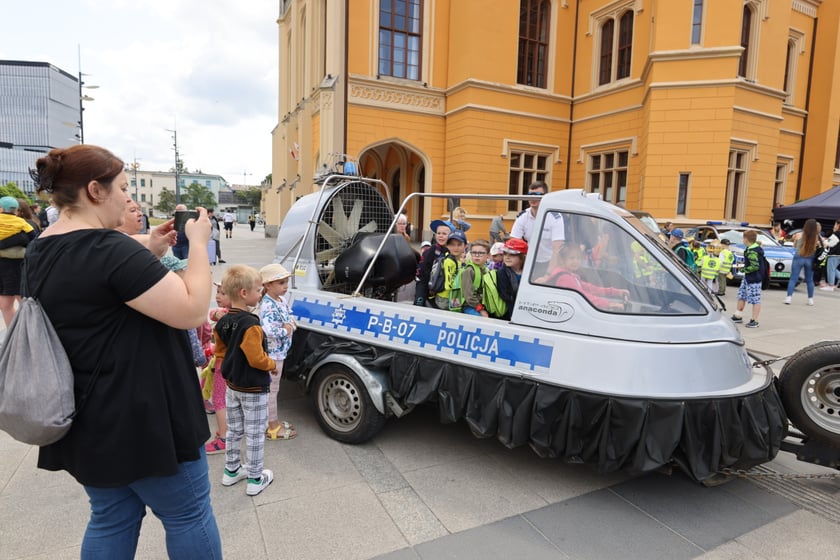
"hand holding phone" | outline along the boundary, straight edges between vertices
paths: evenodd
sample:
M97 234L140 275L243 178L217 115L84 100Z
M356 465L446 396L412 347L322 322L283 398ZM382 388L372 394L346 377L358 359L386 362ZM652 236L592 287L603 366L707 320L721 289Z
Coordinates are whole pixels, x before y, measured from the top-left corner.
M184 232L186 223L190 219L198 219L199 213L196 211L179 211L174 212L174 229L180 233Z

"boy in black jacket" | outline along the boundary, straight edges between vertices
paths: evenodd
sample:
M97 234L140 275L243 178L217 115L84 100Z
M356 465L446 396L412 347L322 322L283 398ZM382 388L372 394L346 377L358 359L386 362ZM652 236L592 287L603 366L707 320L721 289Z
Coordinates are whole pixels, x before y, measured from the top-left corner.
M223 292L229 296L231 307L229 312L218 321L214 329L216 344L215 353L217 361L222 361L222 374L227 386L225 395L228 427L226 435L226 459L222 485L229 486L247 478L246 494L256 496L274 480L272 470L263 469L265 433L267 423L270 376L278 374L274 360L267 355L267 347L259 317L247 310L260 302L262 285L260 273L254 268L243 265L235 265L226 270L221 282ZM244 434L247 446L248 466L242 465L240 443Z
M757 235L754 230L746 230L743 234L743 241L746 248L743 255L744 259L743 277L738 292L738 297L736 310L732 317L734 323L743 323L742 314L747 303L752 304L752 315L750 320L745 326L750 329L759 327L758 319L761 308L761 292L763 275L768 273L764 268L764 250L756 243Z

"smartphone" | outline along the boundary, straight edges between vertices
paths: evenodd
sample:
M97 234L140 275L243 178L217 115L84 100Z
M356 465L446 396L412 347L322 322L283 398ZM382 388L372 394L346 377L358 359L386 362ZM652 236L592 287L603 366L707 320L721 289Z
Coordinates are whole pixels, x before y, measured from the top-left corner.
M199 215L197 211L175 211L174 216L174 229L179 232L183 232L186 224L187 220L192 219L197 219Z

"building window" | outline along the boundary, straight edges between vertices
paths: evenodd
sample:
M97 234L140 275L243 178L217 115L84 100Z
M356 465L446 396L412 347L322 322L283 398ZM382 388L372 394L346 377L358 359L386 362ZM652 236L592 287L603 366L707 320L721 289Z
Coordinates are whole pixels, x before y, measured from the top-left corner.
M685 215L686 211L688 194L690 175L690 173L680 173L678 185L676 215Z
M840 169L840 129L838 129L838 133L836 149L835 158L834 168L836 169Z
M509 180L509 194L516 195L527 194L528 186L535 181L542 181L550 185L549 173L548 175L549 154L521 152L512 152L510 153ZM512 212L519 212L523 205L521 201L508 201L508 210Z
M421 52L421 24L422 0L381 0L379 18L379 75L390 76L415 80L419 80L420 76Z
M732 220L738 220L743 211L746 195L746 180L748 160L748 152L739 150L730 150L727 174L725 212L725 219Z
M788 172L788 163L777 163L775 176L772 208L776 208L783 204L786 184L786 179Z
M694 0L693 5L692 30L691 31L691 45L697 45L701 44L701 40L703 24L703 0Z
M759 35L761 21L769 18L767 0L744 0L741 30L741 43L742 51L739 62L738 71L738 76L750 81L755 81L758 55Z
M140 195L141 199L141 202L146 202L146 194L144 193Z
M629 152L625 150L594 154L589 157L589 167L587 171L589 182L589 191L600 193L603 200L616 204L623 204L626 200L628 158Z
M131 179L131 187L136 187L137 185L137 183L136 179Z
M633 26L634 15L632 11L629 10L617 17L610 17L603 20L600 26L599 77L598 85L604 85L613 81L629 77L630 73L632 56Z
M141 187L145 187L146 186L145 181L145 179L141 178L140 181L140 185Z
M205 180L205 184L206 188L210 189L211 187L211 181L209 180Z
M550 0L521 0L520 3L517 83L540 88L546 88L550 24Z

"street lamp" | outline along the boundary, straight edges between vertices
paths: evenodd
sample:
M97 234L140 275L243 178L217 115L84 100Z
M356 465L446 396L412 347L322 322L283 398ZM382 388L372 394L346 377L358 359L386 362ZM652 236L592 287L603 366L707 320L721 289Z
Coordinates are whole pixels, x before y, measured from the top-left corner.
M84 144L84 135L83 114L84 108L83 103L86 101L92 101L95 99L84 93L83 89L97 89L99 85L84 85L83 76L88 75L82 73L80 69L78 76L79 92L79 107L80 111L79 120L79 134L80 144Z
M133 169L134 179L134 199L139 205L138 193L137 170L139 169L140 165L135 157L134 161L128 165L132 171Z

